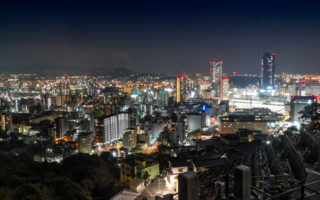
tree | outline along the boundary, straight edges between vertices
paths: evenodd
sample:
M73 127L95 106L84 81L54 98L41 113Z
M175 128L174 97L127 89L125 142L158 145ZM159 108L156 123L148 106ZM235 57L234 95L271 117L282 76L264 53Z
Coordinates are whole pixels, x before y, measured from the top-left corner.
M144 181L145 179L145 184L147 184L149 182L150 174L146 171L143 176Z
M305 109L299 112L300 116L300 117L303 121L310 120L312 117L314 108L313 105L308 105L303 108Z

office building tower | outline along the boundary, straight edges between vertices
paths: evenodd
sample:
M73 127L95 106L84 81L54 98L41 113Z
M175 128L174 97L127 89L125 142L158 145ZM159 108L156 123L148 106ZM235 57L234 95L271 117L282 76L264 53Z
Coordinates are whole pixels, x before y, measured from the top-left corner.
M218 79L218 90L217 92L218 96L222 99L220 100L224 100L228 99L229 85L229 78L225 77L223 78Z
M210 75L211 83L214 89L215 88L216 88L218 81L222 76L222 66L223 62L222 60L218 61L214 60L215 61L211 61L209 62L210 68Z
M182 102L185 100L186 94L186 78L184 74L179 74L177 75L176 86L176 101L177 103Z
M14 99L14 108L15 112L19 112L19 100L18 99Z
M186 136L185 135L185 125L184 121L179 121L178 123L177 121L176 128L176 144L182 144L184 141Z
M264 53L263 56L261 64L261 82L260 87L266 89L270 89L274 88L275 84L275 58L276 54L274 53Z
M69 129L69 127L68 123L66 119L62 117L60 117L55 119L56 127L56 139L61 138L63 138L66 133Z
M6 131L6 115L2 113L1 116L1 131Z

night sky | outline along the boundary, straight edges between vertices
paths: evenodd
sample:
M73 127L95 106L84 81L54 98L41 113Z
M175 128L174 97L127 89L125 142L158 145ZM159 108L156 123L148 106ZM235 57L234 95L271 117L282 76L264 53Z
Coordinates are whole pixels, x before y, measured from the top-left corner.
M229 73L236 71L243 73L259 73L262 53L271 51L277 53L276 62L276 72L305 73L318 73L320 68L320 4L315 1L283 1L279 0L233 1L224 0L216 1L159 1L155 0L145 1L69 1L65 3L61 1L8 1L7 3L2 0L0 4L0 72L23 72L52 71L64 73L92 72L99 69L106 70L117 67L126 67L139 72L145 72L174 74L180 72L194 72L209 73L208 63L210 59L224 59L223 71Z

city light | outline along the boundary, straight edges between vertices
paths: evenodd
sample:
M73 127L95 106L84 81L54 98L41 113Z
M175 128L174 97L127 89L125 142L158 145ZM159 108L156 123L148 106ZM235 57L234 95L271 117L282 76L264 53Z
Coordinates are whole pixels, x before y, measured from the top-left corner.
M320 184L320 109L319 36L320 2L295 2L227 1L127 1L36 2L30 1L23 3L8 0L0 5L0 72L0 199L63 199L158 200L287 199L320 199L318 191Z

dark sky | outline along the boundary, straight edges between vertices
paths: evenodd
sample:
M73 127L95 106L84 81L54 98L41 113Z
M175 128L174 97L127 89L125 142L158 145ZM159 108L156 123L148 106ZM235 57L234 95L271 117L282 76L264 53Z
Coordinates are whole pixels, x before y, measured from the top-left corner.
M245 1L241 0L233 1L224 0L216 1L166 1L162 0L136 1L123 1L119 0L107 1L63 1L2 1L0 3L0 71L23 72L45 71L70 72L90 72L100 69L105 69L117 67L127 67L135 71L163 73L194 72L208 73L208 63L210 59L220 59L224 60L223 72L258 73L260 69L259 65L262 53L270 51L277 53L276 68L277 73L284 71L292 73L318 73L320 67L319 63L320 55L320 4L315 1L281 1L265 0Z

